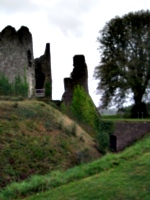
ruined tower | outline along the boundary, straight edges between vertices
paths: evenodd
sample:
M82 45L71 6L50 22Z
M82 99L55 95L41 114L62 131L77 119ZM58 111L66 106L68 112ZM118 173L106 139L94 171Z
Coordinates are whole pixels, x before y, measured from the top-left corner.
M74 88L78 85L80 85L84 89L87 94L89 94L88 87L88 73L87 66L86 64L84 55L75 55L73 58L73 65L74 67L69 78L65 78L64 81L64 85L65 91L62 97L62 98L66 105L70 104L72 100Z
M45 95L51 99L52 99L52 84L51 67L51 63L50 48L50 44L48 43L47 42L44 54L38 58L37 58L34 60L35 64L35 71L36 85L36 89L37 93L41 91L43 89L45 93Z
M18 76L23 80L25 79L27 81L28 87L28 97L30 97L35 96L36 92L36 89L43 89L44 93L44 95L48 96L51 100L52 96L52 87L51 68L50 45L49 43L46 44L46 48L44 53L41 57L34 59L33 53L33 49L32 36L28 28L24 26L23 26L17 31L11 26L7 26L7 27L3 29L0 33L0 74L1 74L7 78L10 83L14 83L14 82Z
M20 76L22 80L25 76L26 77L29 88L28 95L30 97L32 97L34 92L35 82L35 73L33 57L33 56L32 36L27 27L23 26L17 31L13 27L9 26L5 27L0 34L0 71L4 76L8 78L9 82L12 83L15 79L16 76Z

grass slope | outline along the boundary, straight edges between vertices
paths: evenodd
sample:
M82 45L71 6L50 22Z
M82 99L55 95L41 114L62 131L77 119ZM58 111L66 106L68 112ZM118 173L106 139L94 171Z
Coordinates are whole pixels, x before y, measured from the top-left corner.
M107 166L101 173L101 170L93 175L78 181L71 182L71 183L51 190L42 194L40 193L34 196L26 199L31 200L42 200L46 199L57 200L90 200L90 199L95 200L101 199L102 200L121 200L119 199L126 200L150 200L150 175L149 171L150 167L150 136L141 142L139 142L133 147L131 147L123 152L117 155L106 155L102 164L108 159L108 163L112 162L115 165L108 169L107 170ZM144 144L146 148L143 148ZM99 169L102 167L99 165Z
M96 200L121 200L119 199L126 200L150 200L150 172L149 174L150 163L149 159L150 157L150 153L146 153L139 158L134 161L132 160L130 164L124 163L117 167L111 169L105 172L77 181L71 183L52 190L43 194L38 194L35 196L28 198L28 200L47 200L45 199L58 200Z
M26 196L28 196L27 200L42 200L47 199L56 200L85 200L96 199L107 200L136 200L150 200L150 175L149 171L150 167L150 135L148 135L141 140L142 141L137 142L133 146L129 147L122 152L117 154L110 153L100 159L90 163L81 165L63 172L59 171L55 171L50 174L44 176L32 177L30 180L19 183L13 184L1 191L0 195L1 199L13 200L14 199L21 199ZM34 194L33 197L29 195Z
M14 102L12 101L0 101L0 171L0 188L3 188L7 185L11 183L16 181L18 182L27 178L35 174L45 174L55 169L65 170L78 164L81 162L87 162L94 159L98 158L99 154L95 148L93 147L94 145L93 139L80 127L71 120L56 109L49 105L39 101L29 100L27 101Z

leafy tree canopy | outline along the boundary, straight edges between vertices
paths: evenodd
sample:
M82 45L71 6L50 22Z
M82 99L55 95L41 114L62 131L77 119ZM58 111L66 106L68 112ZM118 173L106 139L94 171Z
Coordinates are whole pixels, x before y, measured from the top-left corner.
M141 10L136 12L131 12L121 17L117 16L109 21L99 33L100 34L97 39L99 43L99 48L101 60L99 66L96 67L94 73L94 77L99 80L98 84L97 89L102 96L101 100L102 104L102 107L106 107L110 105L114 102L116 106L121 107L124 102L129 94L132 94L136 109L140 109L139 108L142 102L146 100L149 88L150 88L150 11L145 11Z

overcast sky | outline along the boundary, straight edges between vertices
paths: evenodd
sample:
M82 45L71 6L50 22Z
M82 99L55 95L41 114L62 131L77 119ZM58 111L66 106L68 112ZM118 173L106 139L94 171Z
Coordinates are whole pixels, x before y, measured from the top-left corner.
M97 83L93 78L94 67L97 66L100 60L99 53L97 49L99 45L96 41L99 30L101 30L108 21L116 16L121 16L130 12L131 11L137 11L143 9L145 10L150 9L150 0L24 0L0 0L0 31L8 25L15 27L17 31L22 25L27 26L32 34L33 40L33 49L35 58L41 56L44 52L46 43L50 43L51 47L51 60L52 68L53 90L53 99L60 99L64 91L63 79L70 76L70 74L73 68L73 56L77 54L84 54L88 68L89 76L89 88L90 94L96 105L98 105L100 96L95 94Z

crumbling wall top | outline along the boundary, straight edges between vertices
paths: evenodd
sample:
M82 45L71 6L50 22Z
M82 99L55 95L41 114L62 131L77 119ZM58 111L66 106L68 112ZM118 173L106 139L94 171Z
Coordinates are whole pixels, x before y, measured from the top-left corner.
M25 44L27 42L31 42L32 38L32 36L28 28L24 26L20 26L22 27L18 30L18 37L20 41L20 42Z
M69 78L65 78L64 81L64 85L65 91L62 97L66 105L71 103L73 95L74 88L78 85L82 87L88 95L88 71L87 66L86 64L84 55L75 55L73 58L73 71L71 73Z

